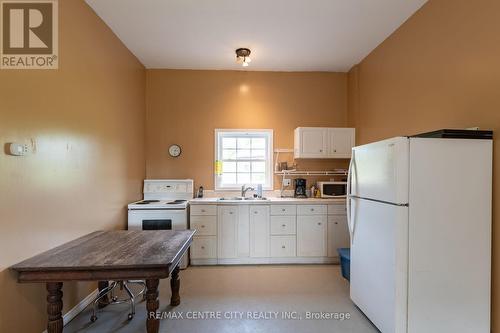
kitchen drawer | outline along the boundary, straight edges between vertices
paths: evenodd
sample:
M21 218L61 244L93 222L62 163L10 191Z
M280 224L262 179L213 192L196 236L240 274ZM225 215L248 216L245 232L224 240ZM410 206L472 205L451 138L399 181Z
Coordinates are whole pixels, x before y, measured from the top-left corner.
M338 204L328 205L328 215L345 215L347 210L346 205L345 203L341 204Z
M200 236L198 237L194 237L190 249L190 254L192 259L209 259L216 258L217 250L217 240L216 236Z
M271 236L271 257L296 257L296 236Z
M190 229L192 230L197 229L196 235L199 236L210 235L214 236L217 235L217 221L216 216L206 216L200 215L202 216L192 216L190 219Z
M297 207L296 205L271 205L271 215L296 215Z
M298 205L297 210L297 215L327 215L327 206L325 205Z
M190 208L190 214L193 215L217 215L217 206L215 205L191 205Z
M296 216L271 216L271 234L274 235L292 235L296 233Z

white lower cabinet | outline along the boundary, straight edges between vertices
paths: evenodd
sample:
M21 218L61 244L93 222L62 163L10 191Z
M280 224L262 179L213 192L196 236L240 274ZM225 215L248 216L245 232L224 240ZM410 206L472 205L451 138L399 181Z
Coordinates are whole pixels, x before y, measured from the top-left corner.
M194 238L191 247L190 246L191 259L217 259L217 236L200 236Z
M328 217L328 257L338 257L337 248L350 248L350 238L348 229L347 224L347 219L345 215L333 215Z
M297 216L297 255L301 257L323 257L327 255L327 215L310 215L308 216Z
M192 229L197 229L196 236L215 236L217 228L217 221L216 216L191 216L190 224Z
M250 232L249 209L249 205L239 205L238 228L238 258L248 258L250 255Z
M296 216L271 216L271 235L288 235L295 234L296 232Z
M325 205L299 205L297 209L297 215L326 215L327 213L327 206Z
M238 217L239 211L238 206L234 205L235 206L219 206L218 209L218 258L223 259L238 258Z
M270 206L259 206L255 205L250 207L249 211L250 239L250 257L255 258L260 258L269 257L270 239Z
M271 236L271 257L277 258L296 257L296 236Z
M235 264L265 264L296 263L300 264L315 263L331 263L338 262L337 248L349 247L350 241L345 212L345 205L338 203L328 205L316 204L246 204L194 205L191 209L191 229L197 230L190 249L192 265Z

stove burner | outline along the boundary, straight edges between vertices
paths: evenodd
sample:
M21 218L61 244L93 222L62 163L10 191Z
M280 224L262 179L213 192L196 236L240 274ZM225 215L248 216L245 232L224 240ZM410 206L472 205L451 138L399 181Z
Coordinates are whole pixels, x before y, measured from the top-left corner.
M159 202L159 200L144 200L139 202L138 202L135 204L141 205L153 203Z
M180 204L185 202L188 200L177 200L169 202L166 204Z

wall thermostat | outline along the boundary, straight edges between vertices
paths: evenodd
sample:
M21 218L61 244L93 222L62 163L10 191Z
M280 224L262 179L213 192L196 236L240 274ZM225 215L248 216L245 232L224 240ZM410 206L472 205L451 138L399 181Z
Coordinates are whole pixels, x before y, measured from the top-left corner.
M23 156L27 154L29 150L29 148L27 144L15 143L10 143L9 145L9 149L10 155L17 156Z
M169 155L173 157L177 157L180 156L182 151L180 146L176 144L169 146Z

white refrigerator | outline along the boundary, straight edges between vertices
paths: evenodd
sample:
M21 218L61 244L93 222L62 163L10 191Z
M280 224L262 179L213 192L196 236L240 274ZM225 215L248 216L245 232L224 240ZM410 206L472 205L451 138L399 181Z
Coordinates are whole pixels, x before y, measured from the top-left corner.
M492 139L454 139L407 137L398 137L353 148L348 181L348 222L351 239L351 262L350 295L352 300L382 333L431 333L490 332L492 169Z

